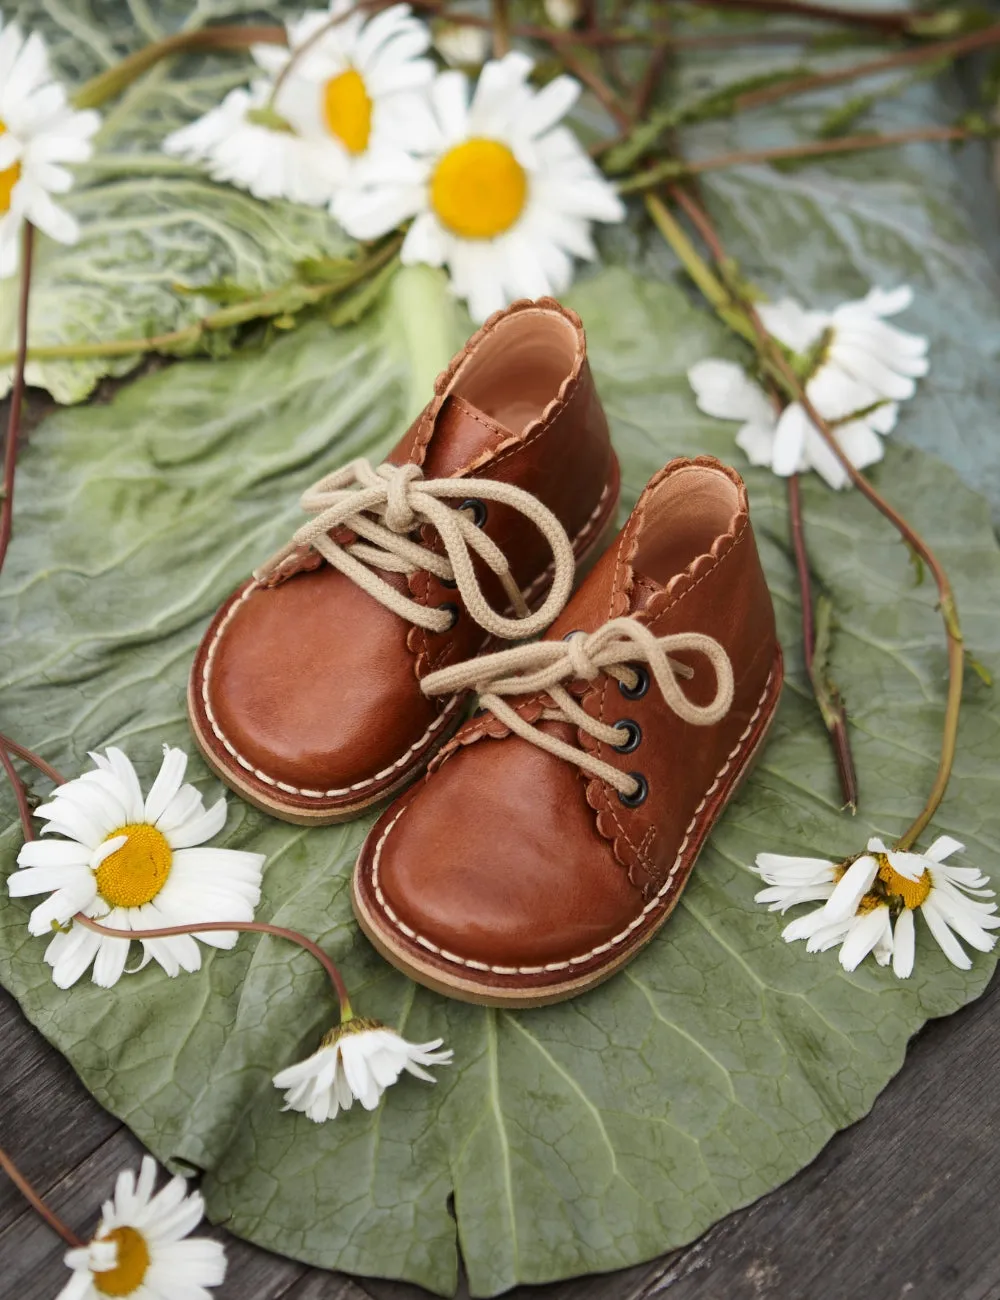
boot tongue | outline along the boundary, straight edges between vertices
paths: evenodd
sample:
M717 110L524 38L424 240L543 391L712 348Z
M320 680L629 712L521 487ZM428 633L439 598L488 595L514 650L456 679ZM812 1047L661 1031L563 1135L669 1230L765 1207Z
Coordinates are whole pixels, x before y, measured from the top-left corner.
M423 464L425 478L446 477L477 460L482 455L494 450L513 436L511 431L460 396L449 395L444 400L436 415L433 430L427 444Z

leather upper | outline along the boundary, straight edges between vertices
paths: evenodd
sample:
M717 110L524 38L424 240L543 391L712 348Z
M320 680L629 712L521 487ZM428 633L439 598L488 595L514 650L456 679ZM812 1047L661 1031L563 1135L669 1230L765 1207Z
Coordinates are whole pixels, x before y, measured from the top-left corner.
M645 802L629 808L606 782L512 734L492 713L471 719L441 752L426 777L386 811L370 836L358 867L360 892L400 943L417 944L425 960L489 981L524 973L541 979L609 953L682 887L707 820L715 817L775 698L781 670L771 600L760 565L742 482L736 473L707 458L668 464L647 486L625 527L548 633L548 639L597 628L610 619L630 614L657 634L701 632L721 642L733 666L736 693L726 717L713 727L685 723L666 705L653 682L640 698L629 699L616 679L603 673L572 688L589 714L613 725L630 718L642 731L637 749L624 755L564 722L544 721L538 724L626 772L639 772L649 784ZM682 688L690 700L705 704L715 693L714 671L697 654L677 653L695 672ZM529 721L539 718L547 699L507 697Z
M352 801L394 784L433 749L456 714L457 701L427 699L419 679L432 669L484 650L487 634L464 612L458 591L426 572L378 575L423 605L457 607L455 626L442 634L411 625L309 550L294 555L267 584L251 580L224 605L207 633L193 670L192 699L197 731L221 770L233 769L249 787L275 792L291 806ZM487 321L436 382L434 396L389 456L391 463L421 465L426 478L456 477L455 505L475 496L475 479L488 478L524 487L554 512L580 553L597 537L617 502L617 469L604 416L587 363L580 319L550 299L517 303ZM509 506L490 502L484 528L508 558L513 576L534 606L541 602L550 579L550 551L542 535ZM476 560L477 577L494 608L502 611L507 601L498 579ZM425 526L420 541L436 546L432 530Z

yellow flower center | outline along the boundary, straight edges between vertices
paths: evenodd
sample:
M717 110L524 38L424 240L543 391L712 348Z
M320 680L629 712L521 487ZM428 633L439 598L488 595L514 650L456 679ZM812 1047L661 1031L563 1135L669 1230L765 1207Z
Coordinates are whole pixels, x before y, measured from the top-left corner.
M508 147L492 139L472 138L447 151L437 164L430 182L430 202L441 223L454 234L469 239L492 239L509 229L521 215L527 196L527 176Z
M931 882L929 874L925 869L915 881L897 872L891 865L886 855L874 854L879 866L878 878L883 884L887 894L900 898L905 908L915 910L925 902L931 890Z
M127 841L103 860L96 873L97 888L103 899L113 907L138 907L149 903L162 889L170 872L172 861L172 852L164 834L148 822L124 825L110 834L105 840L125 835Z
M367 148L371 130L372 104L361 75L354 69L350 69L327 81L323 91L323 114L327 128L344 146L352 154L362 154Z
M12 193L21 176L21 166L19 162L15 162L12 166L0 171L0 214L4 214L10 210ZM8 131L6 125L0 118L0 137Z
M92 1273L94 1287L100 1294L111 1297L126 1297L132 1295L142 1283L150 1264L150 1254L144 1237L132 1227L123 1226L110 1231L103 1240L113 1241L117 1247L117 1263L113 1269Z

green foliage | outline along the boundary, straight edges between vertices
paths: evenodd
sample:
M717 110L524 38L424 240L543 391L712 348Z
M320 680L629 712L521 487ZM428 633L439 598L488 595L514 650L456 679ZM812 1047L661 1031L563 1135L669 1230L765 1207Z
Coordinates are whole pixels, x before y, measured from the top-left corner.
M251 66L247 55L231 53L176 59L156 66L107 108L92 163L77 169L77 187L64 201L81 223L84 235L73 249L39 239L29 336L36 346L132 339L186 329L213 310L213 286L230 283L254 298L295 282L297 265L305 259L347 255L352 246L325 211L282 203L264 204L233 188L211 183L199 168L160 153L164 136L214 105L232 87L246 80ZM57 69L71 88L112 65L125 53L192 22L217 21L247 13L232 0L193 8L188 0L172 0L139 10L122 0L111 0L97 11L85 0L72 0L56 6L30 0L17 10L20 22L41 31L49 42ZM48 388L61 403L82 400L104 374L123 375L141 359L134 353L118 357L39 362L28 366L28 382ZM14 348L17 294L0 287L0 353ZM237 335L231 331L197 336L193 348L220 356L231 350ZM177 293L177 285L209 287L209 293ZM9 387L10 369L0 367L0 394Z
M99 1099L173 1167L202 1170L210 1215L264 1246L330 1267L409 1279L444 1294L456 1286L459 1239L473 1294L630 1264L685 1242L801 1169L835 1131L865 1114L927 1018L952 1012L983 989L996 962L978 954L971 972L955 972L921 929L914 978L902 983L870 962L854 973L779 940L781 921L755 905L749 864L760 849L842 857L856 852L871 832L890 839L910 821L934 774L943 705L945 646L930 584L914 585L905 548L856 493L833 494L812 478L802 486L811 560L837 621L823 661L848 696L862 796L857 818L842 817L836 773L803 669L783 485L764 471L747 472L754 518L790 671L775 734L751 780L717 828L673 919L639 959L602 988L568 1005L521 1014L487 1011L442 1000L392 972L359 935L348 904L349 873L368 823L309 830L281 825L234 799L222 841L268 854L261 917L308 931L341 962L358 1006L418 1039L444 1035L457 1060L433 1088L408 1078L373 1116L357 1110L322 1128L281 1111L272 1073L314 1049L335 1012L315 964L276 941L246 935L231 954L206 951L203 970L176 983L150 967L112 989L54 990L22 902L0 901L0 978ZM110 405L57 413L33 430L21 461L15 536L0 592L0 667L6 728L74 775L92 747L122 743L150 779L163 741L191 747L183 696L193 651L217 603L296 526L298 493L320 474L358 455L381 456L427 396L432 378L470 327L447 309L434 272L400 272L382 303L343 330L317 322L282 338L287 309L267 328L259 356L184 361L122 390ZM919 295L904 324L932 334L932 369L873 476L948 563L975 664L994 676L1000 663L1000 561L985 501L906 440L947 457L1000 506L1000 476L989 452L1000 395L993 359L1000 344L995 271L971 229L968 174L942 149L833 160L788 174L758 166L705 175L700 184L741 272L765 290L823 305L909 280ZM163 131L209 106L246 68L238 59L189 59L146 77L110 115L97 160L74 203L91 227L78 250L41 250L36 342L133 335L189 325L213 308L240 308L240 290L314 284L349 254L321 213L263 205L210 184L154 151ZM662 242L627 226L604 237L605 267L573 290L623 465L626 507L669 456L709 451L743 466L729 427L696 412L684 373L693 362L737 347L679 283ZM997 877L1000 817L994 790L1000 702L969 678L958 767L935 827L969 843L969 860ZM810 138L843 91L739 119L704 122L683 132L692 157ZM680 104L794 71L786 56L752 45L683 60L670 93ZM130 20L98 22L79 0L42 17L63 70L81 80L122 54L109 31L141 39ZM109 363L39 366L32 376L69 401L84 394ZM11 870L21 835L4 789L0 861ZM913 88L892 111L916 125L927 122L928 88ZM186 18L178 0L165 0L155 22L173 28ZM195 760L191 775L208 791L218 785ZM215 286L207 295L176 294L175 284ZM142 6L143 40L160 32Z
M367 822L311 831L274 822L234 798L223 841L268 854L262 917L309 932L342 963L358 1008L420 1039L443 1035L457 1056L434 1088L408 1078L373 1116L358 1109L322 1128L281 1110L272 1073L314 1049L335 1012L315 963L279 942L246 935L233 953L206 953L203 971L171 982L152 966L105 992L85 982L62 994L41 960L46 941L27 937L25 901L0 903L0 976L34 1022L70 1059L92 1092L173 1167L201 1169L210 1215L263 1245L333 1268L407 1278L444 1294L455 1287L459 1237L474 1294L632 1263L692 1239L720 1216L790 1177L841 1127L861 1117L902 1061L908 1037L930 1016L947 1014L983 989L995 962L978 954L971 973L955 972L922 932L915 976L905 984L871 963L846 976L831 953L814 957L780 942L781 920L755 905L749 864L760 849L846 856L872 832L890 837L906 824L933 772L942 705L943 641L931 591L912 591L904 547L859 496L804 484L807 524L818 578L839 619L830 670L849 689L863 801L857 819L843 817L827 743L800 665L797 605L782 483L759 470L748 474L757 533L775 599L791 673L774 737L749 784L718 827L677 912L648 951L609 984L568 1005L521 1014L484 1011L418 989L383 963L358 933L347 898L350 871ZM87 748L123 743L149 779L164 741L190 746L183 695L192 652L215 605L296 526L296 496L318 474L361 453L378 457L405 426L414 386L424 395L467 322L413 362L442 316L439 276L407 273L392 301L346 331L311 325L253 358L184 362L124 389L110 405L57 413L34 431L22 459L16 534L0 598L5 725L70 774L82 769ZM623 463L626 506L669 455L708 451L737 460L731 427L696 413L685 368L727 346L721 328L671 285L612 268L579 285L571 299L588 326L592 361ZM994 671L1000 661L1000 561L984 503L939 464L895 447L878 477L952 566L969 641ZM993 871L1000 846L993 763L1000 737L1000 702L979 690L966 703L962 761L938 827L970 842L972 861ZM5 790L2 864L11 869L20 834ZM194 760L191 773L210 792L217 785Z

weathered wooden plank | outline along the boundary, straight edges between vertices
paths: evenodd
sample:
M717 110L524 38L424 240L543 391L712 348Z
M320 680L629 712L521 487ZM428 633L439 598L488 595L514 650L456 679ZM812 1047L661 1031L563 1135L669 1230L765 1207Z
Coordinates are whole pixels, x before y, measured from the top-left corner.
M669 1258L619 1273L512 1291L509 1300L839 1300L846 1294L864 1294L876 1300L992 1300L1000 1297L1000 1221L995 1190L1000 1182L1000 983L995 982L980 1001L952 1018L930 1025L913 1046L905 1068L880 1097L870 1117L835 1138L812 1166L774 1194L719 1224L699 1242ZM52 1203L80 1232L89 1230L119 1168L138 1161L141 1147L121 1128L78 1159L68 1154L75 1139L70 1115L90 1137L112 1121L88 1097L65 1062L0 997L0 1038L7 1048L0 1130L42 1187L50 1189ZM355 1280L302 1267L226 1237L231 1269L218 1300L420 1300L426 1294L413 1286L378 1280ZM0 1296L7 1300L50 1300L65 1279L61 1245L30 1211L11 1214L0 1220ZM55 1125L60 1136L51 1140L45 1130ZM45 1107L33 1100L35 1094L49 1098Z
M2 1083L0 1087L0 1145L5 1148L32 1183L43 1192L110 1138L121 1124L96 1104L84 1089L67 1061L47 1046L11 997L0 989L0 1042L3 1052ZM0 1233L24 1212L24 1200L7 1179L0 1176Z

